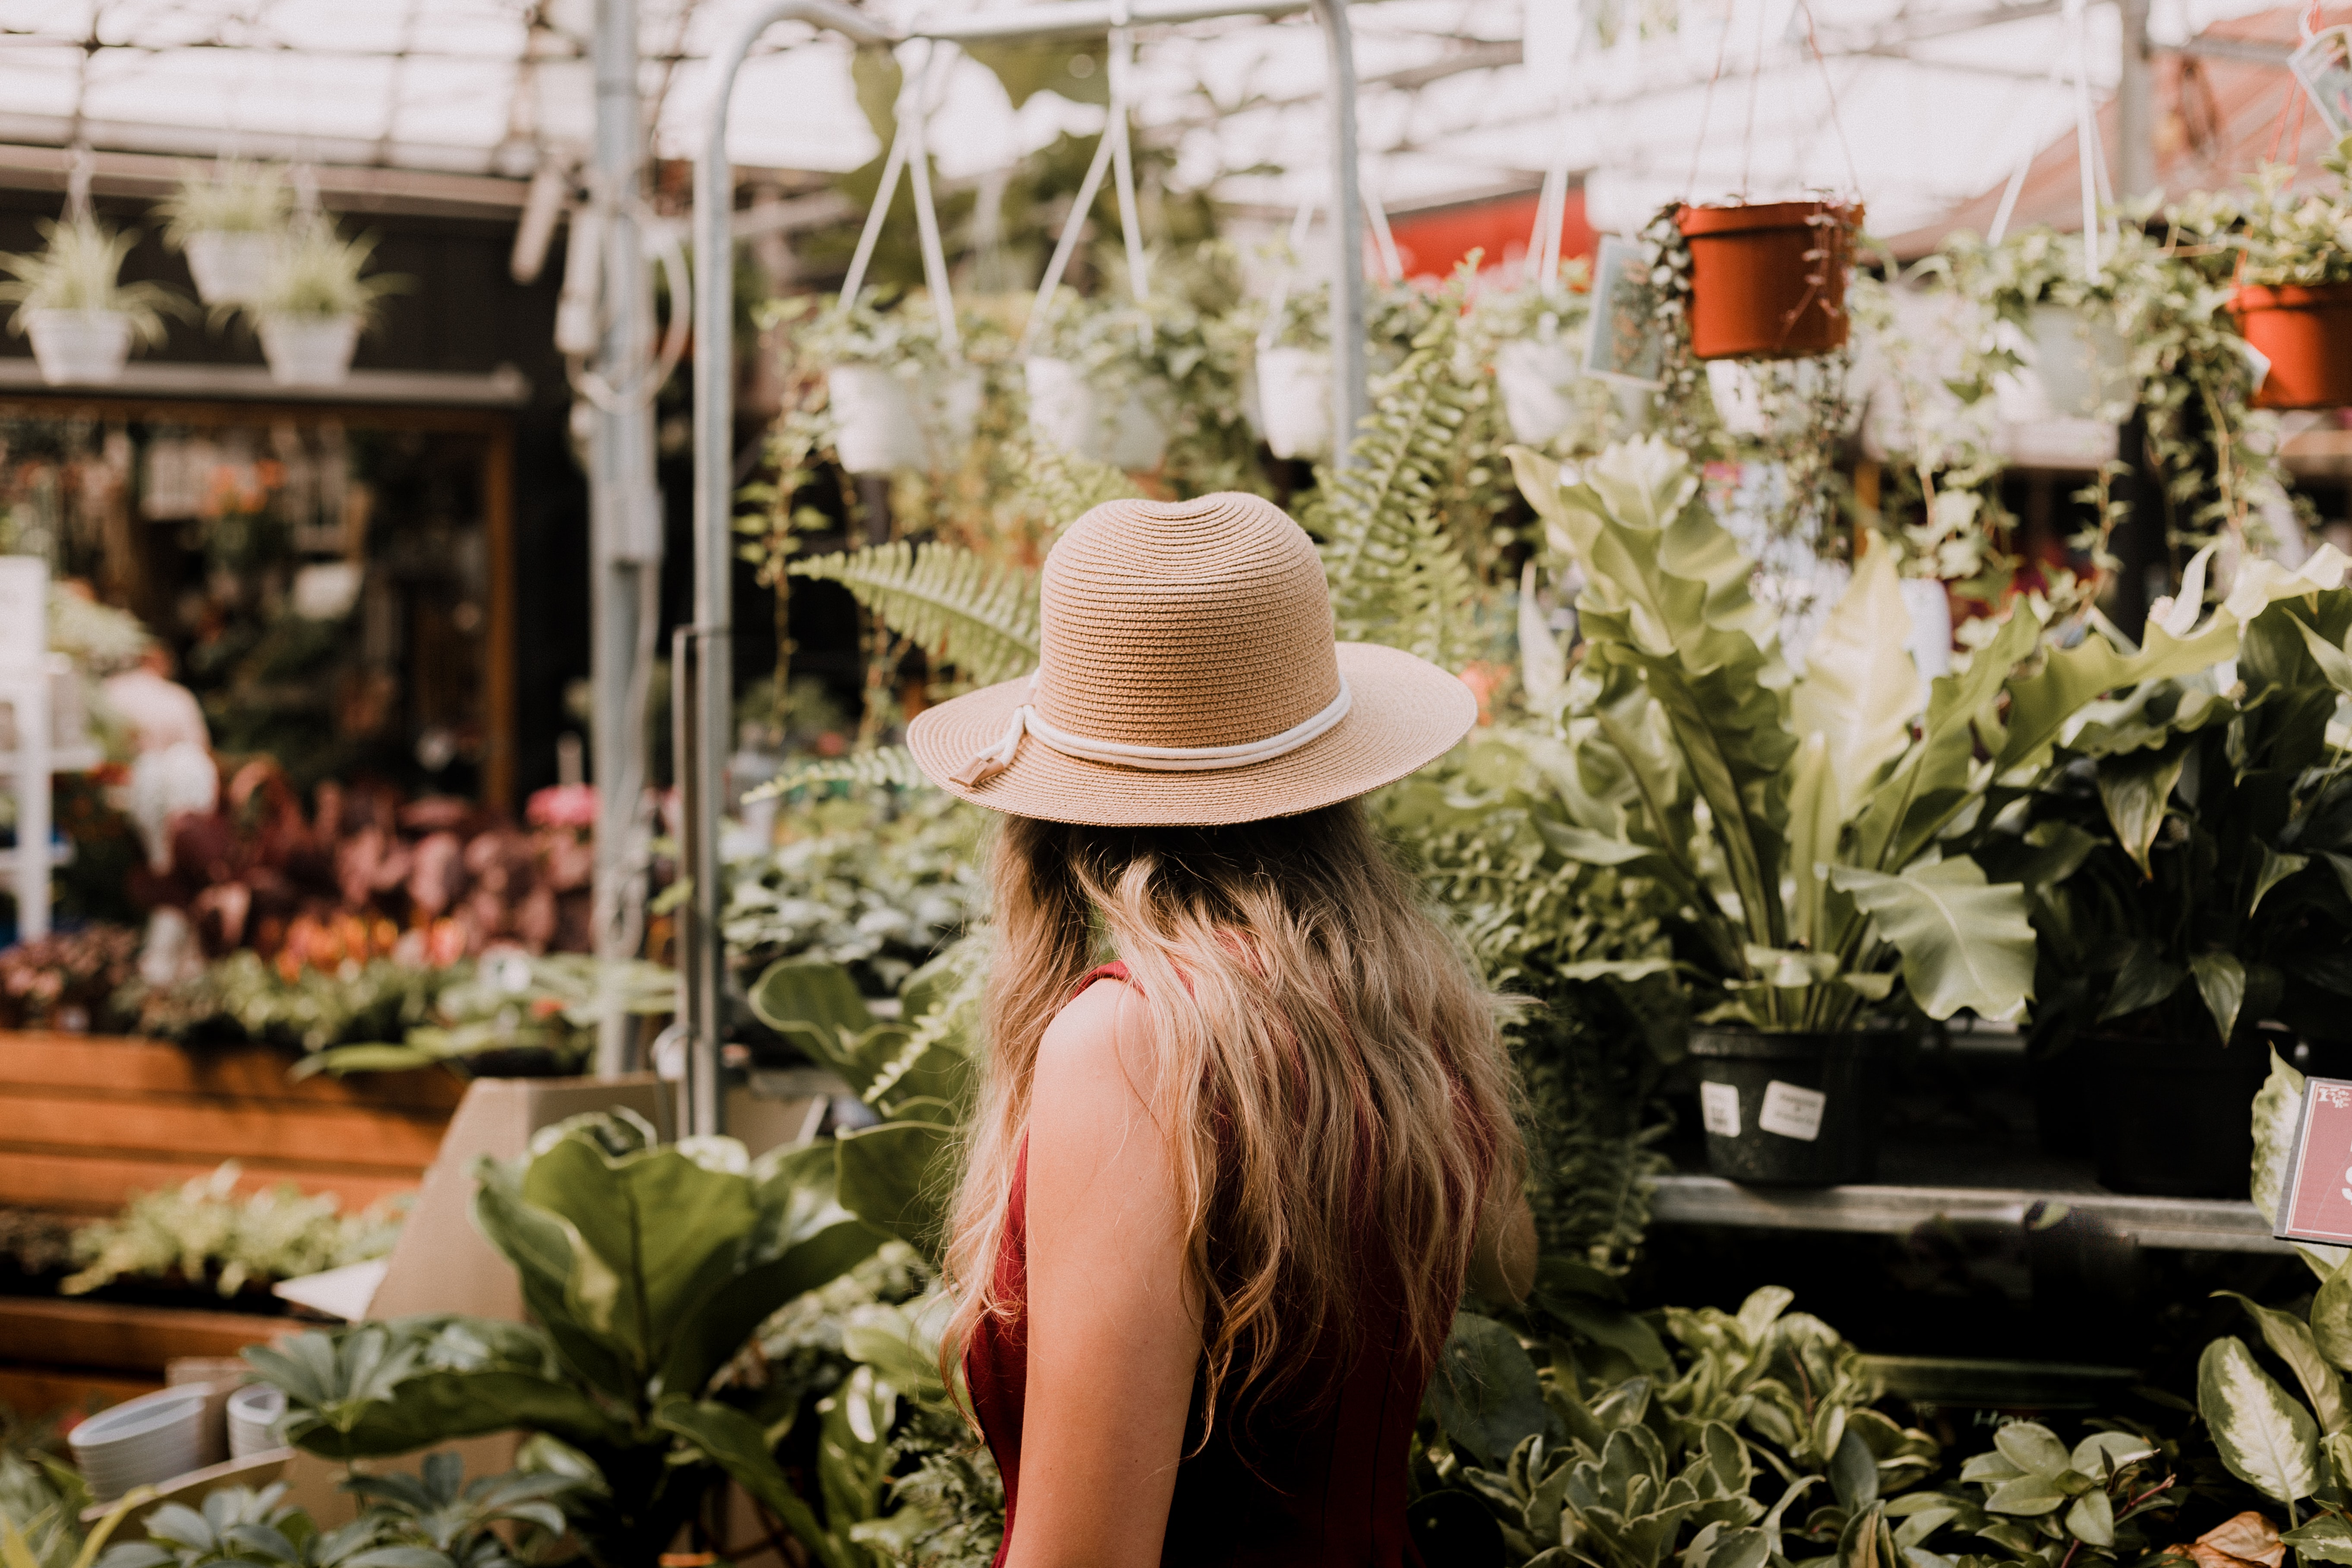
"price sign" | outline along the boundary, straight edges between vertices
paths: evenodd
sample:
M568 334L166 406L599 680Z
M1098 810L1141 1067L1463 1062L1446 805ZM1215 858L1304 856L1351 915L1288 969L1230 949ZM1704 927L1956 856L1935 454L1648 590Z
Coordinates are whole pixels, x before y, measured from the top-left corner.
M2274 1231L2283 1239L2352 1246L2352 1081L2312 1079L2307 1079L2303 1107Z

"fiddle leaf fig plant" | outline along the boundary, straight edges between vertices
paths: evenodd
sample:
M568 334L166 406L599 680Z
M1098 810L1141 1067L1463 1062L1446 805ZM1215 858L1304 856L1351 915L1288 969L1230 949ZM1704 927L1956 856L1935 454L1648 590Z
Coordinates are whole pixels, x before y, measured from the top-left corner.
M2152 625L2147 647L2127 654L2095 637L2072 648L2044 647L2032 608L2021 605L1961 672L1936 679L1923 705L1891 548L1865 552L1795 676L1780 654L1773 617L1748 594L1753 564L1709 510L1689 458L1660 441L1614 445L1573 475L1530 449L1510 449L1521 489L1544 521L1553 550L1573 560L1588 580L1578 607L1587 643L1556 714L1583 778L1576 831L1555 837L1563 853L1655 876L1679 894L1691 939L1685 972L1700 982L1703 1019L1780 1031L1852 1029L1901 996L1936 1019L1969 1007L1986 1018L2015 1018L2033 993L2034 940L2024 887L1990 879L1964 842L2044 763L2063 725L2087 702L2121 684L2201 668L2236 651L2236 624L2220 619L2193 638Z
M789 1147L751 1161L734 1140L704 1137L663 1146L637 1118L618 1112L575 1119L541 1134L530 1157L509 1165L482 1163L476 1223L516 1268L535 1327L443 1314L306 1334L247 1354L259 1373L289 1395L288 1441L325 1457L351 1459L407 1452L454 1438L516 1428L545 1435L582 1455L602 1482L565 1507L594 1562L616 1568L649 1562L670 1543L715 1484L730 1478L778 1517L830 1568L858 1567L823 1531L773 1459L766 1424L712 1384L764 1321L793 1299L830 1282L875 1251L885 1237L835 1202L836 1154L832 1143Z

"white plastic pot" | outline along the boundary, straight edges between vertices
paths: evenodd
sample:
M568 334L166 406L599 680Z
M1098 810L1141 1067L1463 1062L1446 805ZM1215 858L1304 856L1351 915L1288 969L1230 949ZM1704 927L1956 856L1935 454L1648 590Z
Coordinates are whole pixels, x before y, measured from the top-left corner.
M1507 420L1517 440L1532 444L1546 443L1569 427L1576 414L1566 392L1580 372L1577 348L1570 342L1556 338L1519 340L1501 345L1496 353L1496 375L1503 398Z
M1332 389L1330 355L1326 351L1295 347L1272 347L1260 350L1256 355L1255 374L1259 427L1273 456L1279 459L1322 459L1329 455L1331 441Z
M844 467L853 474L879 474L903 468L920 468L926 463L927 452L916 384L878 364L849 364L827 371L827 385L834 420L835 453Z
M205 304L244 304L257 299L283 238L268 231L203 231L189 236L184 252L199 296Z
M1031 430L1047 446L1134 472L1157 468L1164 457L1169 432L1160 397L1149 386L1136 386L1115 405L1097 395L1074 363L1055 358L1034 355L1024 362L1024 380L1029 399Z
M36 359L45 382L53 384L111 384L121 378L128 357L132 331L131 317L113 310L46 308L26 311L26 321Z
M984 395L984 379L981 369L968 364L935 370L926 379L928 415L926 426L933 468L947 468L972 438Z
M286 1396L281 1390L264 1384L252 1384L237 1390L227 1400L226 1422L230 1458L239 1459L282 1446L277 1428L286 1413Z
M347 379L361 322L354 317L314 317L269 314L260 320L259 337L275 383L290 385L339 385Z
M97 1501L109 1501L139 1486L161 1483L202 1467L205 1421L209 1385L189 1384L140 1396L111 1407L80 1423L67 1436L76 1462Z
M2040 305L2032 310L2030 326L2032 373L2053 412L2063 417L2095 417L2104 405L2136 402L2138 388L2129 374L2130 351L2110 321L2095 315L2081 314L2058 306Z

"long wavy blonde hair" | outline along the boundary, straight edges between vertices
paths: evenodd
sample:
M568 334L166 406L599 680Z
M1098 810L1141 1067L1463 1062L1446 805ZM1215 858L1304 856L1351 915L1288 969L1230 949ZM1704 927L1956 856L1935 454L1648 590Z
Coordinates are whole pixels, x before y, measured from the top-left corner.
M996 839L992 867L997 942L986 1002L988 1051L949 1232L946 1271L959 1300L942 1354L951 1367L984 1317L1018 1315L996 1292L996 1262L1031 1105L1033 1074L1043 1032L1099 957L1114 953L1126 963L1150 1016L1155 1060L1139 1089L1169 1140L1187 1227L1187 1272L1204 1307L1204 1421L1282 1387L1318 1399L1338 1383L1360 1348L1368 1295L1402 1309L1402 1354L1433 1361L1447 1332L1486 1205L1521 1178L1522 1158L1493 997L1465 954L1431 920L1353 802L1288 818L1216 828L1101 828L1007 817Z

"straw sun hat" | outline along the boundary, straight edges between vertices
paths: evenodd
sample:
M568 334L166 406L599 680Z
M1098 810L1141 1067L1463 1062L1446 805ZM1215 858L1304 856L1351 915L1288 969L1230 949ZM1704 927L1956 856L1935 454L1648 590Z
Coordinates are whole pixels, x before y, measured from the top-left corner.
M1362 795L1412 772L1449 750L1475 722L1476 699L1458 679L1413 655L1371 644L1336 644L1324 571L1309 537L1276 506L1251 495L1223 492L1181 504L1120 500L1094 508L1066 531L1044 566L1041 667L1034 675L975 690L921 713L908 727L908 742L922 770L944 789L988 808L1051 821L1103 826L1213 826L1297 815Z

